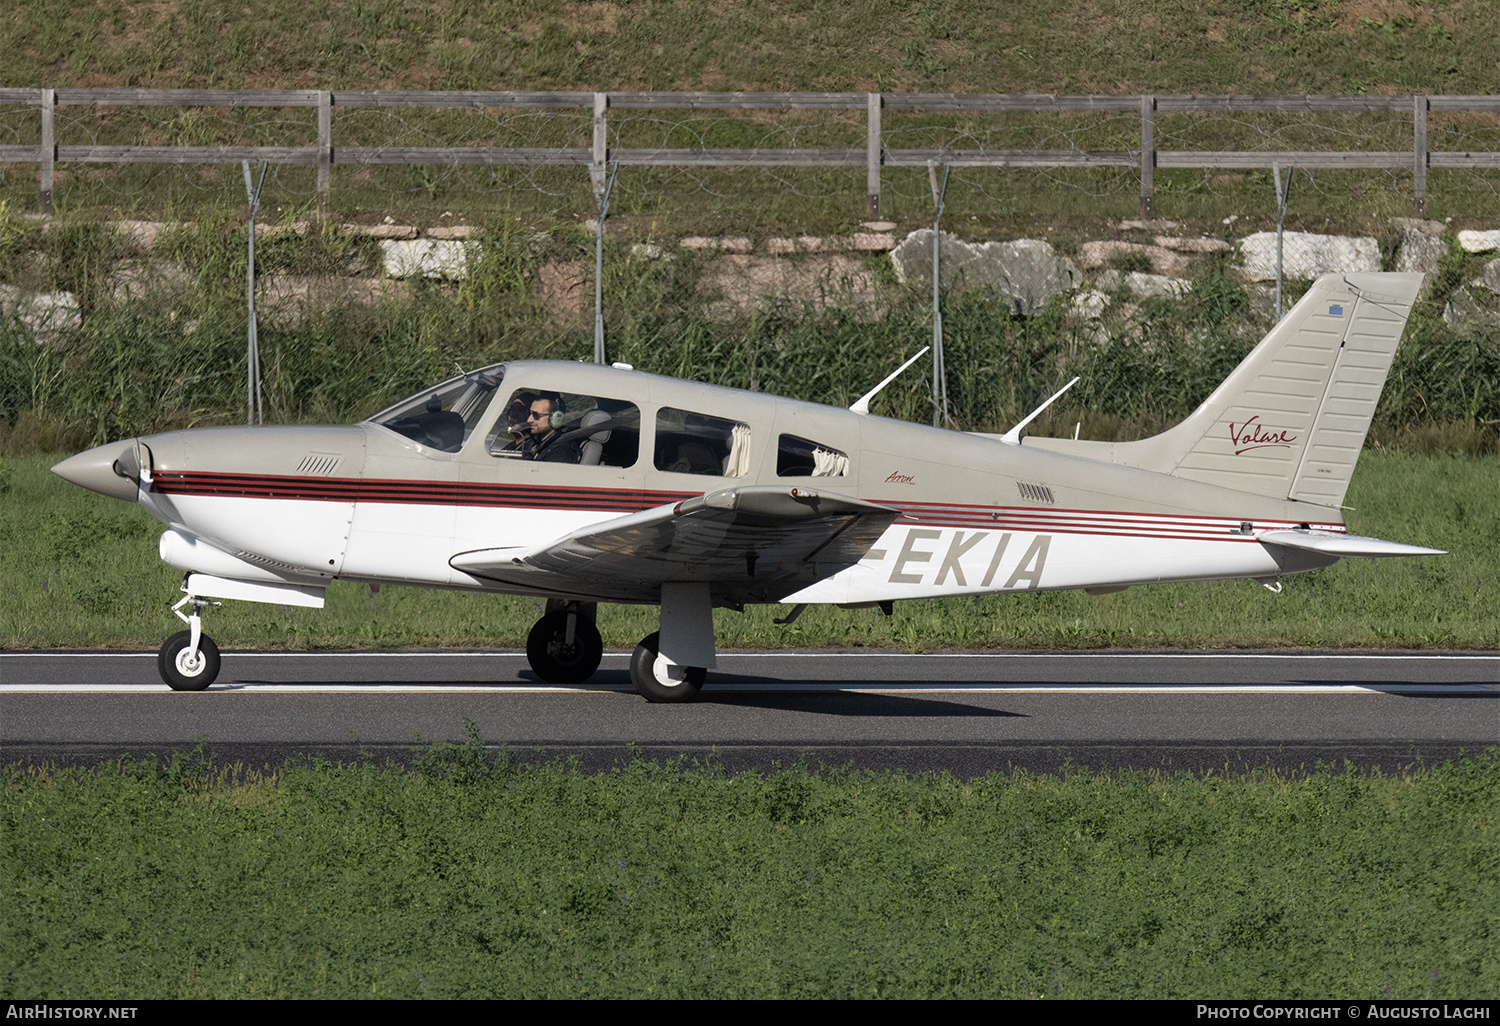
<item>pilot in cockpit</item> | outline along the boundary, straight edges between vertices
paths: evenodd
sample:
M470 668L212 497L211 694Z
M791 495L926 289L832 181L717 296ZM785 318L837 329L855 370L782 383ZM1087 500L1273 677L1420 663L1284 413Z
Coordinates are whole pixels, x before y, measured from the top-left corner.
M537 396L533 393L522 390L514 396L504 414L505 430L510 440L500 447L497 438L492 441L491 454L515 456L521 453L523 443L530 433L530 409Z
M532 402L528 418L530 433L521 443L522 458L533 461L578 464L582 449L579 440L565 437L561 429L566 422L567 409L560 395L554 392L542 392Z

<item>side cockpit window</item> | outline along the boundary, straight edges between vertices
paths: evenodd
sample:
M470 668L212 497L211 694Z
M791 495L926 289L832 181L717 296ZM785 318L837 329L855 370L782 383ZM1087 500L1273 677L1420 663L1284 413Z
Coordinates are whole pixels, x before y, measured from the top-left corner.
M466 374L419 393L376 415L371 420L421 445L447 453L457 453L482 418L503 378L503 367L497 366Z
M849 459L845 453L813 441L793 435L784 434L779 436L777 460L777 475L784 477L802 476L833 477L847 476L849 468Z
M536 389L520 388L511 394L484 443L490 457L541 462L626 468L635 465L639 455L640 416L638 407L629 402L601 396Z
M750 462L750 427L745 423L664 406L658 413L656 428L655 465L659 471L730 477L743 477L748 474Z

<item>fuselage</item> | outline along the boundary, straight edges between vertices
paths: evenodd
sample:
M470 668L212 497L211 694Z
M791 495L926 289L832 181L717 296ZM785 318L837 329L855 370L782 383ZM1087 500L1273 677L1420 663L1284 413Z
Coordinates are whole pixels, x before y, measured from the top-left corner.
M996 591L1115 587L1164 581L1276 576L1333 562L1268 550L1256 535L1298 526L1342 532L1342 517L1331 507L1278 499L1135 468L809 403L589 364L517 361L441 385L358 425L335 427L242 427L171 432L139 438L136 500L170 528L162 543L162 558L182 569L231 578L317 584L336 579L489 590L512 590L453 568L454 555L476 549L539 545L594 523L738 485L799 485L892 507L904 513L857 565L776 601L854 603ZM510 433L516 410L540 395L556 396L555 430L583 459L549 463L519 458L518 433ZM125 499L127 467L89 484L79 467L115 466L132 441L75 456L73 481Z

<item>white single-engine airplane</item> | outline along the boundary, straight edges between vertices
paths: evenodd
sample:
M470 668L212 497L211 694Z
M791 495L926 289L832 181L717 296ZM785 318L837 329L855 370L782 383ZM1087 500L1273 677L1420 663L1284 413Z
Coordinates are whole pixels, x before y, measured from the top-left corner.
M175 614L190 626L167 640L159 654L160 675L175 690L203 690L216 678L221 658L201 626L201 610L217 598L319 607L331 579L503 592L549 600L526 645L530 665L543 681L578 684L595 673L603 651L593 615L598 602L660 604L660 630L640 642L629 665L633 686L650 701L688 701L715 664L712 608L783 602L883 607L901 599L1076 588L1099 594L1145 583L1250 578L1272 586L1280 575L1322 568L1345 556L1437 555L1436 550L1347 535L1340 507L1422 275L1366 273L1324 276L1195 412L1174 428L1143 441L1116 443L960 433L867 415L869 395L847 410L590 364L528 361L493 365L435 386L354 426L206 428L165 433L100 446L59 463L54 472L75 484L140 505L166 524L160 558L186 572Z

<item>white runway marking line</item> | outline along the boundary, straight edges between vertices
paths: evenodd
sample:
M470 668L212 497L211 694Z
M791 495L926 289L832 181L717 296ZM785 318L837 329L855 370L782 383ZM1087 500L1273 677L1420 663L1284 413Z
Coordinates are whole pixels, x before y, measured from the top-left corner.
M1080 652L1054 651L1030 653L1025 652L913 653L869 649L857 651L803 651L797 650L719 651L720 659L751 659L792 657L817 659L866 658L895 659L1111 659L1115 660L1172 659L1256 660L1261 659L1357 660L1406 661L1471 660L1500 662L1500 654L1476 653L1393 653L1383 654L1306 652L1294 651L1282 653L1194 652L1145 653L1131 652ZM267 659L289 659L522 658L525 653L520 650L487 651L389 652L338 651L332 652L222 652L223 657ZM0 661L30 658L58 659L125 658L156 659L156 652L0 652ZM628 659L633 652L622 650L608 650L603 656Z
M1276 684L1060 684L1036 685L981 683L962 685L947 683L868 684L769 681L755 684L711 684L713 693L773 692L898 694L903 693L940 694L1219 694L1495 694L1494 688L1472 683L1324 685ZM1121 661L1198 659L1237 661L1268 659L1334 661L1476 661L1500 663L1500 655L1481 654L1249 653L912 653L867 650L822 652L770 651L721 653L721 669L734 662L775 658L915 660L992 660L1107 659ZM209 689L216 692L262 694L325 693L399 694L573 694L631 692L630 686L565 686L479 682L472 685L377 684L366 683L284 684L223 682ZM521 659L523 652L505 650L492 652L410 652L226 653L243 659L425 659ZM0 684L0 694L118 693L133 694L167 694L163 684ZM0 653L0 662L28 658L63 659L156 659L155 653ZM606 659L625 658L629 653L609 652Z
M1139 685L1064 684L1036 685L972 684L862 684L767 682L711 685L706 694L772 692L782 693L935 694L1209 694L1213 695L1252 694L1320 695L1325 694L1494 694L1494 690L1478 684L1385 684L1363 685L1239 684ZM544 694L633 693L631 686L565 686L514 684L434 685L396 684L282 684L226 682L209 687L208 692L243 694L313 694L317 693L533 695ZM146 694L165 695L174 694L161 683L134 684L27 684L0 686L0 694Z

